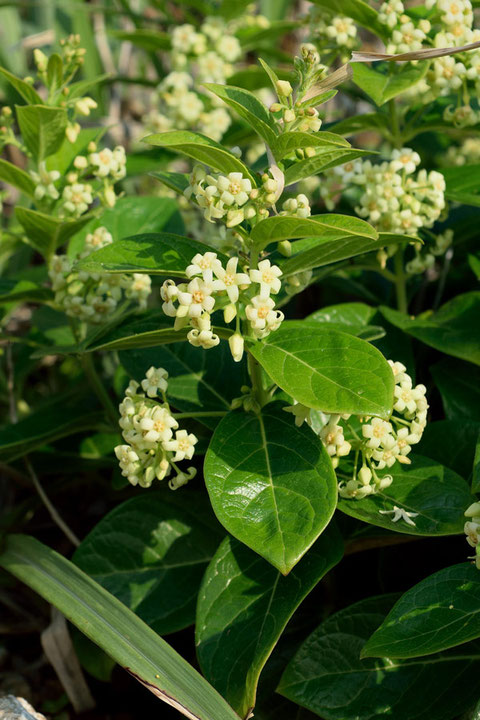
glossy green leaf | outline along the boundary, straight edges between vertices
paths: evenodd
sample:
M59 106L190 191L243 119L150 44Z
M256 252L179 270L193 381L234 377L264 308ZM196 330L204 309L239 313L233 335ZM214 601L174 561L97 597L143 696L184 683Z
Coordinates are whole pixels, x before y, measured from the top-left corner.
M222 100L247 122L252 128L256 132L264 139L269 146L274 146L278 136L274 120L267 108L257 97L247 90L227 85L222 85L214 83L205 83L204 86Z
M429 663L424 660L394 661L389 658L360 660L360 652L365 640L380 623L391 606L395 596L388 595L380 597L369 598L344 609L327 619L304 642L285 670L278 689L282 695L311 710L325 720L382 720L387 717L397 720L452 720L473 703L478 693L476 680L480 667L480 643L473 643L455 651L434 655Z
M349 143L341 136L330 132L320 131L314 134L297 131L293 131L280 135L276 140L272 150L277 160L281 160L296 150L308 147L349 147Z
M478 207L480 204L480 195L479 191L480 183L480 164L465 164L467 165L444 168L441 171L445 178L446 184L446 197L455 202Z
M361 235L352 235L334 238L329 237L307 240L302 243L302 250L296 253L290 258L281 264L282 270L285 276L324 266L336 262L377 250L383 247L411 241L413 238L393 234L381 233L376 237Z
M456 473L430 459L417 455L411 455L412 465L395 464L387 473L393 477L393 482L389 487L361 500L339 498L338 508L350 516L371 524L397 532L415 535L439 535L462 534L465 521L464 511L473 500L470 489L465 480ZM392 510L394 506L416 514L412 519L415 525L411 526L402 519L393 522L393 514L380 514Z
M213 140L198 133L183 130L166 132L147 136L143 141L151 145L166 148L189 157L225 174L232 172L240 172L246 177L250 178L255 186L255 180L244 163L220 144Z
M21 535L12 535L7 538L0 555L0 565L34 590L60 610L67 618L161 700L165 701L192 720L238 720L238 716L212 687L177 653L136 615L68 560L33 538Z
M17 219L24 229L28 243L48 260L58 248L62 246L67 240L81 230L91 219L91 215L85 215L79 218L71 220L63 220L35 211L23 207L17 206L15 210L15 214Z
M160 181L167 187L173 190L182 196L189 184L189 175L185 173L177 173L165 171L156 171L151 173L151 175Z
M63 108L58 108L41 105L25 105L16 107L17 118L23 140L34 157L40 162L58 150L64 141L67 124L67 111Z
M273 216L260 221L252 230L251 237L258 249L263 249L273 242L303 238L319 238L318 243L323 238L330 240L338 240L350 236L365 238L378 239L378 234L374 228L363 220L351 216L332 214L323 214L305 219L283 216Z
M262 343L254 343L249 350L276 384L300 403L327 413L377 415L388 419L392 409L394 380L391 368L378 350L364 341L351 335L319 326L314 322L288 321L283 323L280 329L271 335Z
M314 157L302 159L292 164L285 170L285 186L291 185L301 180L318 174L328 169L347 163L365 155L372 155L372 151L344 148L333 149L329 147L325 147L320 149Z
M473 563L462 563L441 570L426 578L409 590L399 599L376 632L371 636L362 651L363 657L373 657L386 656L398 658L409 658L427 655L453 647L480 637L480 574Z
M369 324L376 313L376 309L360 302L354 302L352 303L343 303L326 307L316 311L307 317L306 320L321 323L328 325L329 329L335 329L368 340L377 339L385 335L385 331L382 327Z
M448 419L463 418L472 421L480 421L480 368L471 364L448 358L444 358L430 369L435 383L441 394L445 413Z
M9 82L9 83L28 104L42 104L43 100L33 87L4 68L0 67L0 75Z
M457 417L455 420L442 420L428 423L421 441L417 448L420 453L437 461L461 475L468 480L471 473L476 444L476 440L480 427L480 423L471 421L464 418L460 421Z
M114 273L135 273L139 272L151 274L167 275L173 277L185 277L185 270L196 253L205 253L210 247L194 240L169 233L146 233L118 240L92 253L77 263L76 267L91 273L105 272Z
M397 69L388 68L386 73L381 72L374 68L374 63L371 67L365 63L352 63L353 75L353 81L375 102L377 106L381 106L398 95L416 85L425 75L428 69L429 62L421 62L416 64L407 63L403 65L399 65Z
M17 188L26 195L33 198L35 188L35 184L31 176L26 172L15 165L5 160L0 158L0 179L1 181Z
M75 552L73 559L76 565L133 611L154 630L162 635L177 631L194 623L197 592L204 573L224 534L216 523L204 493L192 491L185 494L173 493L166 488L164 492L151 492L127 500L105 516L86 537Z
M197 655L204 675L238 713L243 719L255 705L257 685L261 671L279 639L288 621L302 601L321 579L342 558L343 546L341 536L331 525L286 578L241 543L229 537L223 541L205 573L198 599L196 630Z
M435 313L427 312L414 318L382 306L381 311L388 321L408 334L428 345L449 355L480 365L480 345L478 341L478 319L480 315L480 292L471 292L459 295L446 303Z
M120 352L120 361L130 377L140 382L151 365L165 368L169 374L168 383L168 392L169 402L181 412L223 411L228 413L232 399L242 396L241 387L248 384L245 363L235 363L232 358L228 343L221 342L218 346L212 348L207 352L203 352L186 342L145 349L124 351ZM219 422L218 417L198 419L206 426L213 429Z
M281 403L265 406L260 413L230 412L217 426L206 456L204 468L205 481L215 513L220 521L231 534L267 560L283 574L287 574L307 551L327 525L335 509L337 492L335 475L329 458L319 438L307 427L296 427L291 416L283 411Z
M98 410L90 397L81 399L70 394L66 395L60 395L52 402L32 411L30 415L16 423L4 426L0 431L0 457L6 461L11 461L16 458L21 457L34 449L63 437L89 430L100 424L104 417L104 413ZM69 411L65 414L65 409L68 405Z

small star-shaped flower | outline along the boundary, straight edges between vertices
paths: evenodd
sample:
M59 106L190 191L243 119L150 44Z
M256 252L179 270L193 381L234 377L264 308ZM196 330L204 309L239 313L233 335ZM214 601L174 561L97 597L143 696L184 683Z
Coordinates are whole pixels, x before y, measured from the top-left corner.
M416 526L414 521L411 518L418 516L418 513L409 512L402 508L400 508L394 505L392 510L379 510L379 513L387 515L389 514L393 514L393 517L391 518L392 522L396 522L401 519L407 524L414 527Z

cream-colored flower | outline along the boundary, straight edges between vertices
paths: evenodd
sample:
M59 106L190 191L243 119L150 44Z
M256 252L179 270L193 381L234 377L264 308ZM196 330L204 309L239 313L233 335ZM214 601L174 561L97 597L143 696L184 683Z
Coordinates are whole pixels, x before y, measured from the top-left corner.
M162 443L163 447L166 451L175 453L173 460L175 462L181 461L186 458L190 460L193 456L195 448L195 444L198 442L198 438L192 433L189 434L186 430L178 430L175 434L175 439L173 440L166 441Z
M266 298L272 293L276 294L281 290L281 282L279 278L282 274L281 270L278 266L272 265L268 259L266 259L259 262L257 269L251 269L249 273L251 281L260 284L260 296Z

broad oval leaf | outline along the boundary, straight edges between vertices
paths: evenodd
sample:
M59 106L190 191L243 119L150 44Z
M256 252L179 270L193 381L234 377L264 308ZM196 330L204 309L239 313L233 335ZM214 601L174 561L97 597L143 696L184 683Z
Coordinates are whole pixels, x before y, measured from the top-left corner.
M384 247L401 243L417 241L414 237L382 233L375 237L364 235L348 235L344 233L342 237L333 238L328 237L302 241L302 248L308 246L300 252L296 252L297 248L293 248L295 254L280 265L285 276L324 266L336 262L377 250Z
M371 325L369 323L376 313L376 309L360 302L354 302L328 306L315 312L306 318L310 322L314 321L320 323L327 324L329 329L334 329L351 334L366 340L371 341L385 336L385 331L381 326Z
M426 578L405 593L394 606L382 624L370 638L362 650L363 657L376 657L386 655L397 658L409 658L427 655L450 648L480 637L480 573L472 563L462 563L441 570Z
M224 85L213 83L205 83L204 86L222 100L230 107L238 113L266 142L270 146L274 145L278 136L274 120L265 106L256 96L247 90L229 85Z
M168 490L164 492L154 492L131 498L106 515L83 540L73 556L75 564L132 610L154 630L162 635L177 631L194 623L197 592L204 573L224 534L216 522L204 493L189 491L180 495Z
M204 675L238 713L243 718L255 705L257 684L262 670L290 618L306 596L329 570L340 561L343 551L342 537L331 524L287 577L283 576L244 545L229 537L223 541L206 571L198 597L196 632L197 655Z
M265 406L260 413L230 412L217 426L206 455L204 470L205 480L213 508L219 520L231 534L266 559L283 574L287 574L311 546L327 525L335 509L337 492L335 475L329 458L319 438L306 425L298 428L279 403Z
M35 539L24 535L10 535L2 546L0 557L0 566L15 576L60 610L68 619L157 697L167 703L192 720L240 720L226 702L199 673L158 635L129 609L67 559Z
M339 498L338 509L349 515L365 522L397 532L420 536L462 534L465 521L464 511L474 499L465 480L454 472L430 459L414 454L411 465L402 465L398 463L387 471L393 478L393 483L387 488L360 501ZM417 514L413 519L415 525L411 526L401 519L394 522L392 513L383 514L392 510L394 506Z
M461 418L467 420L480 422L480 368L451 358L443 358L430 369L441 395L446 416L450 420Z
M251 237L257 247L262 250L272 242L302 238L326 238L330 240L344 238L350 236L360 236L360 238L378 238L378 233L373 227L363 220L354 217L334 214L324 214L304 219L282 216L272 216L261 221L252 229Z
M66 109L41 105L24 105L16 107L16 113L23 140L31 153L39 162L56 152L64 142L67 123L67 114Z
M404 65L400 65L391 72L390 69L383 73L363 63L352 63L353 75L353 81L374 101L377 106L381 106L398 95L416 85L425 75L429 66L429 62L425 61L415 65L408 63Z
M387 320L400 329L428 345L449 355L480 365L480 345L478 341L478 319L480 315L480 292L476 291L458 295L446 303L435 313L425 313L413 319L407 315L389 308L382 307L381 311Z
M85 215L76 219L68 220L63 220L29 209L18 206L15 209L15 214L17 219L24 229L29 244L47 259L51 257L55 251L71 237L81 230L91 219L91 215Z
M308 178L330 168L347 163L365 155L371 155L376 153L372 151L350 148L338 148L324 147L315 156L301 160L291 164L285 171L285 187L293 184L305 178Z
M135 273L139 272L151 274L168 275L174 277L185 277L185 270L196 253L205 253L210 247L192 239L169 233L147 233L118 240L92 253L77 263L76 268L93 273Z
M23 193L32 198L33 198L36 185L31 176L26 172L12 163L0 158L0 180L19 189Z
M187 156L197 161L205 164L225 174L232 172L241 172L243 176L249 178L255 186L255 180L245 164L232 153L226 149L222 145L202 134L189 131L183 130L179 131L171 131L147 136L143 141L148 144L169 149Z
M386 360L378 350L363 340L338 331L320 327L315 322L287 321L264 341L252 344L248 349L276 384L300 403L327 413L373 415L388 418L392 412L394 384L393 374Z
M326 620L304 642L285 670L277 692L312 711L326 720L382 720L387 717L397 720L454 720L477 699L477 680L480 667L480 643L473 643L458 651L436 655L429 660L393 661L389 658L360 660L360 652L365 640L383 619L396 596L389 595L364 600L342 610Z
M42 98L30 84L19 78L4 68L0 66L0 75L4 77L28 104L42 104L43 100Z
M281 134L276 140L272 149L276 159L281 160L288 155L298 149L309 147L335 146L340 147L350 147L350 143L341 136L331 132L321 131L314 134L296 131Z

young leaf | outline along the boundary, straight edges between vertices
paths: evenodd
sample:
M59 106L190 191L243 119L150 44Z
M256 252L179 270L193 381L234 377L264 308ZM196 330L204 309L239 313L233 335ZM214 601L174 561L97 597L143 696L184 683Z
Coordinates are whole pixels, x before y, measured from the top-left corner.
M234 110L251 126L254 131L258 133L272 149L278 136L274 120L265 105L254 95L247 90L227 85L222 85L214 83L205 83L204 86L222 100L230 107Z
M35 184L31 176L26 172L15 165L5 160L0 158L0 180L17 188L26 195L31 198L34 198Z
M396 596L388 595L375 598L369 598L344 609L327 619L304 642L285 670L277 692L314 712L326 720L381 720L386 717L402 720L453 720L473 703L477 696L476 681L480 667L480 643L473 643L457 651L434 656L429 663L423 660L393 661L389 658L360 660L360 650L365 640L382 620Z
M428 345L449 355L480 365L480 345L478 341L478 319L480 315L480 292L470 292L458 295L444 305L434 313L427 312L413 319L406 315L392 309L382 307L381 312L388 321L405 332Z
M393 478L393 482L389 487L359 501L340 498L338 505L339 509L350 516L371 524L397 532L420 536L462 534L465 521L464 511L473 500L470 489L465 480L450 469L419 455L412 455L412 465L402 465L397 463L387 471ZM394 522L393 513L385 514L385 511L392 511L394 506L416 514L413 527L401 519Z
M328 237L308 240L301 244L305 249L299 252L295 252L298 246L292 246L295 254L287 260L281 263L281 266L284 276L295 274L307 270L324 266L329 264L377 250L384 247L413 241L415 239L407 236L381 233L376 237L361 235L347 235L343 233L341 237L332 238ZM330 217L326 215L321 217Z
M133 611L154 630L162 635L175 632L192 624L195 618L196 597L202 577L224 534L216 522L205 494L193 491L181 497L167 489L163 492L156 492L132 498L121 504L101 519L76 550L73 559L76 565Z
M324 131L320 131L314 134L296 131L292 131L279 136L276 140L272 149L275 158L279 161L296 150L308 147L323 147L331 149L338 147L348 148L350 145L344 138L334 133Z
M29 244L48 260L50 259L54 252L70 238L82 229L91 219L91 215L85 215L76 219L70 220L63 220L35 211L22 207L16 206L15 213L17 219L24 229Z
M372 155L372 151L350 148L341 148L333 149L325 145L314 157L304 159L293 163L285 170L285 186L288 186L301 180L318 174L324 170L338 166L354 160L365 155Z
M179 655L159 636L131 611L68 560L33 538L22 535L11 535L7 539L0 555L0 566L22 581L61 611L71 622L160 699L168 703L191 720L240 720L236 714L213 688Z
M253 343L248 349L276 384L300 403L327 413L373 415L388 418L392 410L394 381L393 374L390 367L380 352L366 342L351 335L318 326L316 322L296 321L287 321L263 342Z
M363 63L353 63L353 81L379 106L383 105L391 99L414 86L425 76L429 66L429 62L422 62L415 65L407 64L385 74Z
M24 106L15 106L20 130L24 141L27 147L39 163L58 150L64 141L67 122L67 113L65 109L38 105L28 105Z
M323 214L304 219L282 216L273 216L260 221L252 230L251 237L259 251L265 248L271 243L299 238L322 238L336 240L350 236L358 236L363 239L368 238L376 239L378 235L377 231L370 225L361 219L350 216L331 214Z
M63 62L61 56L54 52L49 58L47 68L47 82L51 93L55 93L61 86L63 81Z
M77 263L76 268L93 273L105 272L114 273L134 273L141 272L151 274L167 275L173 277L185 277L185 270L196 253L205 253L210 247L194 240L169 233L146 233L118 240L113 243L95 251Z
M219 520L231 534L267 560L283 574L287 574L307 551L330 521L336 505L336 479L330 460L319 438L306 426L296 427L291 416L284 412L280 403L264 407L260 413L230 412L217 426L205 458L204 475L213 508Z
M19 78L4 68L0 67L0 75L4 77L26 102L30 104L42 104L43 100L41 97L30 84Z
M255 186L255 181L246 165L232 153L215 141L198 133L183 130L166 132L147 136L143 141L151 145L170 149L175 152L183 154L197 161L205 164L220 172L227 174L231 172L241 172L243 176L249 178Z
M238 713L244 719L255 705L257 685L261 671L279 639L288 621L302 601L321 579L342 558L343 546L340 534L331 524L286 578L246 547L231 537L227 537L219 547L205 574L198 597L196 632L197 655L204 675Z
M480 601L480 574L473 563L463 563L440 570L426 578L409 590L399 599L376 632L371 636L362 651L362 657L373 657L386 656L397 658L409 658L427 655L450 648L480 637L480 618L478 610Z

